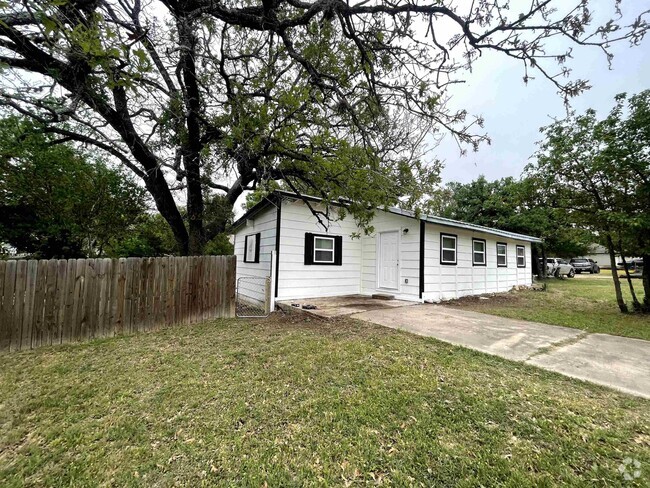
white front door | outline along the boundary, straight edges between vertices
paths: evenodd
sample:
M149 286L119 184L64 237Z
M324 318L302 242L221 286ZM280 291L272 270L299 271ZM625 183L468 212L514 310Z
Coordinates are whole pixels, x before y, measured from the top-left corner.
M378 270L379 274L378 281L379 288L398 289L399 285L399 235L398 231L391 231L389 232L383 232L379 234L379 257Z

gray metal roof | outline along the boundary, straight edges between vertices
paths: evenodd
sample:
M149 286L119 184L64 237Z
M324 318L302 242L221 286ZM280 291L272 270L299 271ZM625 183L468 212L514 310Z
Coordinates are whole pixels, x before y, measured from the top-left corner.
M419 220L435 224L491 234L507 238L531 242L542 243L542 239L532 236L502 230L469 223L437 216L422 214ZM415 218L415 212L395 207L390 207L388 211L395 214Z

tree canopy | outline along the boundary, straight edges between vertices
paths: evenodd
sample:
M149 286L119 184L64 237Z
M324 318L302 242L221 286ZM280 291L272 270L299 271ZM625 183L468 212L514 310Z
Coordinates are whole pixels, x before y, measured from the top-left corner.
M66 144L51 145L52 136L34 133L24 128L30 123L14 118L0 120L0 242L7 243L19 250L43 258L75 258L99 255L109 242L121 236L132 222L146 211L146 191L122 170L111 168L102 161L91 158Z
M269 180L281 180L291 189L305 188L329 202L342 196L359 203L350 209L361 224L369 222L373 208L383 205L415 205L438 184L439 163L425 154L424 137L450 132L460 143L474 148L487 137L480 132L481 119L448 106L448 90L484 51L492 51L521 62L525 81L536 74L550 81L565 98L578 94L588 87L587 81L571 78L568 64L574 46L590 46L608 53L613 41L640 42L649 27L642 14L628 25L619 25L615 19L594 26L589 0L577 0L573 3L545 0L534 0L518 8L503 0L483 0L461 4L445 0L345 2L341 0L277 0L216 2L212 0L0 0L0 67L3 79L0 104L35 120L41 130L64 140L90 145L110 155L141 178L184 253L200 253L209 238L205 226L206 201L218 194L231 208L241 193ZM211 234L222 232L227 222L224 217ZM178 201L185 201L187 214L184 220ZM620 1L612 0L612 7L619 13Z
M600 119L592 108L581 115L575 113L542 129L545 139L541 142L536 161L527 168L527 174L548 190L551 205L562 212L567 220L598 235L609 250L612 269L616 268L615 253L625 256L643 256L645 297L643 308L650 311L650 277L648 269L650 262L650 89L630 97L623 93L616 97L614 107L606 117ZM626 310L620 291L616 271L614 275L621 310ZM628 279L635 308L643 307L636 299L633 282Z
M442 216L489 227L535 236L544 239L547 252L562 257L569 258L586 254L588 247L595 239L591 232L577 227L566 218L564 214L551 206L545 201L547 192L545 188L538 186L538 181L527 178L517 179L510 177L489 182L482 174L475 180L466 184L454 182L448 184L442 191L444 197L435 199L440 202L432 210Z

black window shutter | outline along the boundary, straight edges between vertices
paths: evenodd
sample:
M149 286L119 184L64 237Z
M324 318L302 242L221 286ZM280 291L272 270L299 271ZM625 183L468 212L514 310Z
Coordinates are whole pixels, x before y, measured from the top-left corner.
M255 263L259 263L260 255L260 249L261 233L257 233L255 237L256 239L255 256L254 261Z
M305 233L304 256L304 265L313 265L314 236L313 233Z
M244 261L245 263L248 262L248 258L247 254L248 248L248 242L249 236L245 236L244 249Z
M342 236L335 236L335 260L334 264L339 266L342 265Z

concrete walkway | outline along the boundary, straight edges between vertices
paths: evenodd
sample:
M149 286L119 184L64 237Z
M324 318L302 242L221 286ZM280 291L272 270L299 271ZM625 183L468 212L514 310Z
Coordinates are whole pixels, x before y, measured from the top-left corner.
M352 315L353 318L438 339L509 359L519 361L576 378L607 386L633 395L650 398L650 342L638 339L626 338L604 334L592 334L576 329L505 318L437 305L424 304L414 306L371 310Z

